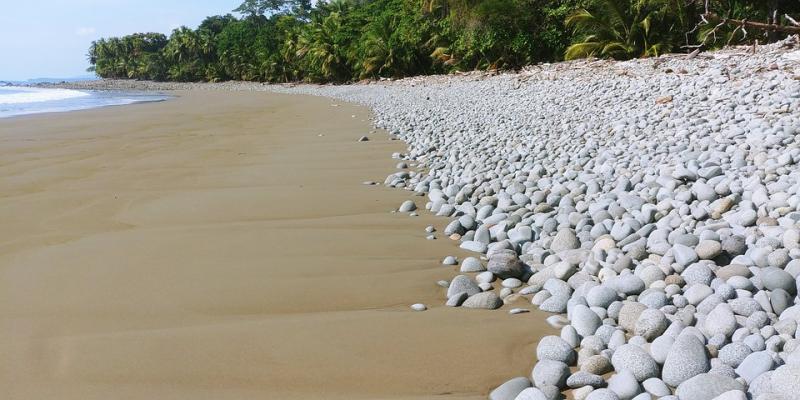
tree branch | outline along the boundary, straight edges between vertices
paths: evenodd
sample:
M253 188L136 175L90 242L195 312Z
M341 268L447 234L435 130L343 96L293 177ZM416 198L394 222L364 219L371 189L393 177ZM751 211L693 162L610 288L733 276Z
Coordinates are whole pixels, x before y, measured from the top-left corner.
M800 34L800 26L786 26L774 24L770 24L755 22L744 20L729 19L723 18L714 13L708 13L703 16L709 19L719 20L721 19L723 24L734 25L740 27L743 29L748 28L770 32L777 32L793 34Z

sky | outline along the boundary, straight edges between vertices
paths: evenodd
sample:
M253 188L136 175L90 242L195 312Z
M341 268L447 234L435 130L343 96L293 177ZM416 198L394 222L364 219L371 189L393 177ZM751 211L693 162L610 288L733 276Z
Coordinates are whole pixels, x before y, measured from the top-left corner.
M242 0L0 0L0 80L23 80L37 78L67 78L87 75L88 64L86 54L91 42L102 37L118 36L136 32L159 32L168 34L175 28L184 25L194 28L207 16L229 13L240 4Z

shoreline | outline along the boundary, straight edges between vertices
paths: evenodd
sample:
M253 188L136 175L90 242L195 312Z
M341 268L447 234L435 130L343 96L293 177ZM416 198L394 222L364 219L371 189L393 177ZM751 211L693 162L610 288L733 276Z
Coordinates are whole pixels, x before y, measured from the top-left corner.
M484 290L501 286L500 298L529 300L540 309L554 314L547 323L561 329L560 335L542 336L532 374L520 373L493 392L492 398L514 400L517 395L554 398L563 390L579 399L664 395L693 398L697 391L710 388L736 392L735 396L791 393L790 385L778 384L800 373L794 359L800 348L794 280L798 277L797 213L800 209L795 134L799 128L800 54L796 37L756 49L733 48L692 57L671 56L622 62L587 61L538 66L515 74L421 77L351 86L272 86L242 82L190 85L208 91L263 91L319 95L369 106L375 112L375 125L406 141L409 148L402 161L419 164L425 174L389 174L384 184L427 196L426 210L451 219L443 232L466 249L487 255L490 270L450 283L448 303L462 304L461 290ZM495 299L467 293L473 304L495 304ZM725 352L746 350L747 360L729 359ZM151 87L190 87L167 83L138 82ZM763 322L749 322L754 314Z
M78 96L52 98L52 92L44 92L51 97L27 102L14 102L13 93L11 97L11 101L0 114L0 119L14 118L24 116L47 114L53 114L95 109L109 107L158 102L169 100L170 96L162 91L136 90L123 90L109 88L105 89L83 89ZM72 89L36 86L27 86L39 90L62 90L77 91ZM26 86L17 86L24 90ZM8 99L0 99L0 101L8 101Z
M122 110L106 108L0 120L6 135L1 144L9 155L0 169L0 182L7 197L0 212L9 228L0 238L0 272L4 276L0 299L0 341L5 358L0 363L8 398L50 397L90 399L124 396L131 398L322 398L481 399L503 376L527 371L540 316L448 309L436 303L444 290L433 283L452 276L452 268L441 266L441 253L466 256L446 240L425 240L424 225L441 225L441 219L387 212L409 197L403 192L361 184L393 171L388 156L404 147L381 133L369 133L370 142L356 142L369 128L365 108L327 99L264 93L185 92L169 102L142 104ZM408 306L421 301L429 310L415 313Z

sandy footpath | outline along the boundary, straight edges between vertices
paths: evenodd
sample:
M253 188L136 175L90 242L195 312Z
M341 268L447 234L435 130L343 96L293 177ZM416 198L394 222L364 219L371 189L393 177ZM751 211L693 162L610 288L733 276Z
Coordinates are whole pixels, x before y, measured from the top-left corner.
M322 98L258 93L190 92L168 102L0 120L0 385L4 399L367 399L484 398L489 389L513 376L529 374L538 332L548 332L539 313L511 316L505 312L444 308L442 290L433 282L453 277L452 268L440 265L443 254L465 255L449 239L425 240L424 226L432 223L441 228L446 219L390 214L410 193L360 184L366 180L382 181L394 166L389 154L405 147L379 133L369 142L354 141L369 131L368 110ZM408 305L420 301L433 307L422 313L409 311Z

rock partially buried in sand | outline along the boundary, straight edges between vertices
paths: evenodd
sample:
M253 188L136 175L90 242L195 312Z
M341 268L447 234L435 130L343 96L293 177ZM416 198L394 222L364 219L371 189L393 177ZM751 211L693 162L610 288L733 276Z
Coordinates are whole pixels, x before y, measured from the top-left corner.
M369 138L366 136L362 136L357 140L360 142L364 142L369 141Z
M481 290L477 283L471 280L468 276L462 275L457 275L451 282L448 288L447 293L447 297L448 299L459 293L466 293L468 297L477 294L481 292Z
M489 397L490 400L515 400L522 391L532 386L530 380L525 377L517 377L509 380L490 392Z
M463 302L462 307L466 308L481 309L487 309L491 310L499 308L503 305L503 301L493 292L489 291L475 294L469 297Z
M398 210L400 212L411 212L417 209L417 207L415 203L411 200L405 200L401 205Z

